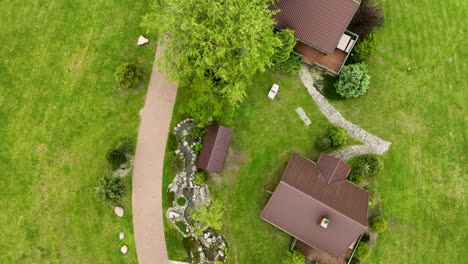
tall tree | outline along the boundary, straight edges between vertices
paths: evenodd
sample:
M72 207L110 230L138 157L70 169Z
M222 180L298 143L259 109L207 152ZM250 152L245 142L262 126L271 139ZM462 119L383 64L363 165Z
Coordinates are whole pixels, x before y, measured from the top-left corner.
M204 110L213 113L191 113L198 121L205 122L208 115L219 116L220 110L236 106L242 101L246 94L246 89L251 79L257 74L272 65L272 58L276 48L281 45L281 41L274 35L273 30L274 21L271 17L274 11L268 8L272 0L170 0L164 2L161 9L158 4L154 4L149 13L143 18L143 26L152 32L157 32L160 38L160 43L165 45L165 50L158 63L171 79L184 89L198 89L194 94L203 95L203 99L197 98L189 99L193 109L203 108L203 104L207 104L213 107ZM191 84L195 81L196 85Z

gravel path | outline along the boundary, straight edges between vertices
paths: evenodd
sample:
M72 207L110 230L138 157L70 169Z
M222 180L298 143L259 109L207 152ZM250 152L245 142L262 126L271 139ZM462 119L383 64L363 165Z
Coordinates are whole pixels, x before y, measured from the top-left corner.
M134 163L132 190L133 221L137 256L139 264L165 264L169 263L165 242L163 222L162 199L162 177L165 149L173 107L176 98L177 86L171 82L167 81L165 75L159 72L155 63L152 72L144 108L141 114L141 124L140 124ZM156 50L156 57L160 56L164 48L160 46Z
M364 145L359 145L349 146L342 149L339 149L331 154L338 157L347 160L355 156L365 154L379 154L381 155L385 153L389 150L391 143L380 138L366 131L360 127L346 120L332 105L328 103L327 99L317 91L313 84L318 75L312 75L307 66L302 66L299 75L303 83L321 111L332 124L346 129L349 135L353 138L364 143Z

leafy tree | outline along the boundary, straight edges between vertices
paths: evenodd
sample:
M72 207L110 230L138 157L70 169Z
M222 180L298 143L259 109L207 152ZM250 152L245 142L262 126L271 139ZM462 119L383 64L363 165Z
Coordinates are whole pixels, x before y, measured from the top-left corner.
M362 63L366 62L370 55L374 52L376 43L376 35L372 33L370 33L363 39L358 42L353 49L347 62L349 64Z
M304 264L305 260L304 256L298 251L292 251L288 250L285 255L284 255L282 260L282 264Z
M148 31L158 33L161 44L165 45L165 49L158 63L163 71L183 89L189 89L191 96L184 111L189 114L198 122L207 123L210 118L217 118L228 112L232 115L233 108L239 105L246 95L246 89L253 78L272 64L272 57L275 53L277 47L281 45L280 39L276 37L273 31L274 22L272 18L273 11L268 8L271 0L228 0L224 1L212 0L173 0L166 1L162 9L155 3L143 20L143 25Z
M126 89L130 89L136 87L136 86L142 79L142 73L140 68L138 64L134 63L124 63L117 68L114 76L116 81L119 86Z
M106 177L102 179L101 180L95 190L97 198L105 202L114 202L118 201L122 199L124 194L124 186L122 181L120 178L110 177Z
M360 64L356 64L348 65L344 66L341 72L338 80L335 84L335 88L337 93L346 98L353 97L358 97L366 93L369 86L370 78L369 74L367 73L367 69L364 64L358 63Z
M214 202L209 205L201 205L195 208L191 216L192 219L198 224L202 226L209 226L215 229L220 230L223 226L223 221L225 213L224 208L224 204L221 202Z
M297 40L295 36L294 35L294 31L290 29L282 29L284 30L280 30L275 33L276 37L281 41L281 45L277 47L276 48L275 54L273 56L273 61L274 65L287 61L290 57L290 55L297 42Z
M362 0L359 7L350 24L348 28L350 31L355 33L364 38L370 33L381 27L384 23L384 18L382 10L378 4L372 0Z
M368 243L364 242L361 241L358 246L355 252L355 254L354 256L360 260L364 260L367 259L370 254L370 248Z
M347 131L343 128L336 126L331 126L328 130L328 137L331 143L331 146L335 148L340 148L346 146L348 138L348 136Z
M370 222L370 226L375 232L380 233L384 232L387 228L387 223L385 219L381 216L376 216L378 217L374 217Z

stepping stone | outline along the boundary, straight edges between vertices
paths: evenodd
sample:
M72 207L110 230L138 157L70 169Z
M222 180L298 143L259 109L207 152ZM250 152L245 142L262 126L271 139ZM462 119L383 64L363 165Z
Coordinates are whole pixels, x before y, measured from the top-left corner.
M119 217L123 217L124 215L124 210L123 208L119 206L115 206L114 209L115 214Z
M126 254L128 251L128 246L124 245L123 245L120 250L123 254Z
M140 36L137 43L138 46L141 46L146 44L149 43L149 39L145 38L144 36L140 35Z

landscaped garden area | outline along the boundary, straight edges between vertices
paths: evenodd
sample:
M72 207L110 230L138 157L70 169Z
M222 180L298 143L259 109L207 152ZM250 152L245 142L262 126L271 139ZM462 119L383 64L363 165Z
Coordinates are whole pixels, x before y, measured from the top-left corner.
M371 200L373 214L381 214L385 220L371 215L370 229L380 233L378 243L361 244L356 252L368 263L464 263L463 242L467 228L456 224L465 218L463 148L467 145L460 142L466 133L464 121L466 95L463 90L463 74L467 69L457 46L462 40L462 12L445 3L427 1L423 3L379 1L385 11L386 25L375 35L378 39L375 51L367 62L367 69L372 78L366 94L354 99L339 99L336 93L325 93L346 119L393 144L390 150L383 158L386 166L379 175L364 178L373 195ZM291 152L296 151L314 160L318 158L319 153L313 143L328 130L329 123L318 109L297 76L267 72L256 76L254 84L249 86L245 102L235 113L232 122L227 125L234 133L224 170L220 175L210 174L207 182L213 199L224 202L226 215L221 231L230 244L227 263L279 263L292 240L288 235L261 220L259 216L268 198L267 191L273 191L279 181ZM185 255L180 235L172 225L167 225L166 235L169 257L184 261ZM169 150L166 156L163 192L174 176L173 154ZM180 89L172 125L188 117L179 113L188 97L187 91ZM281 86L277 99L270 101L265 94L274 82ZM301 106L312 121L308 128L294 111ZM452 41L446 41L443 33L447 30L453 35ZM431 17L421 13L421 5L425 6ZM327 90L334 89L333 85L328 84ZM439 30L440 35L434 36L435 30Z
M156 45L136 47L137 40L142 31L139 25L149 2L113 1L13 1L2 2L0 10L0 38L2 45L0 52L0 115L0 140L1 206L0 263L136 263L131 204L131 173L123 179L124 194L119 203L126 211L121 219L114 214L112 206L97 199L95 189L104 177L111 177L111 169L106 160L108 150L115 147L124 137L135 141L140 120L138 114L143 105ZM118 87L114 79L116 68L124 62L137 62L143 71L142 80L136 89L126 90ZM119 251L123 244L128 245L128 252L125 256ZM119 240L119 232L125 232L124 240Z

